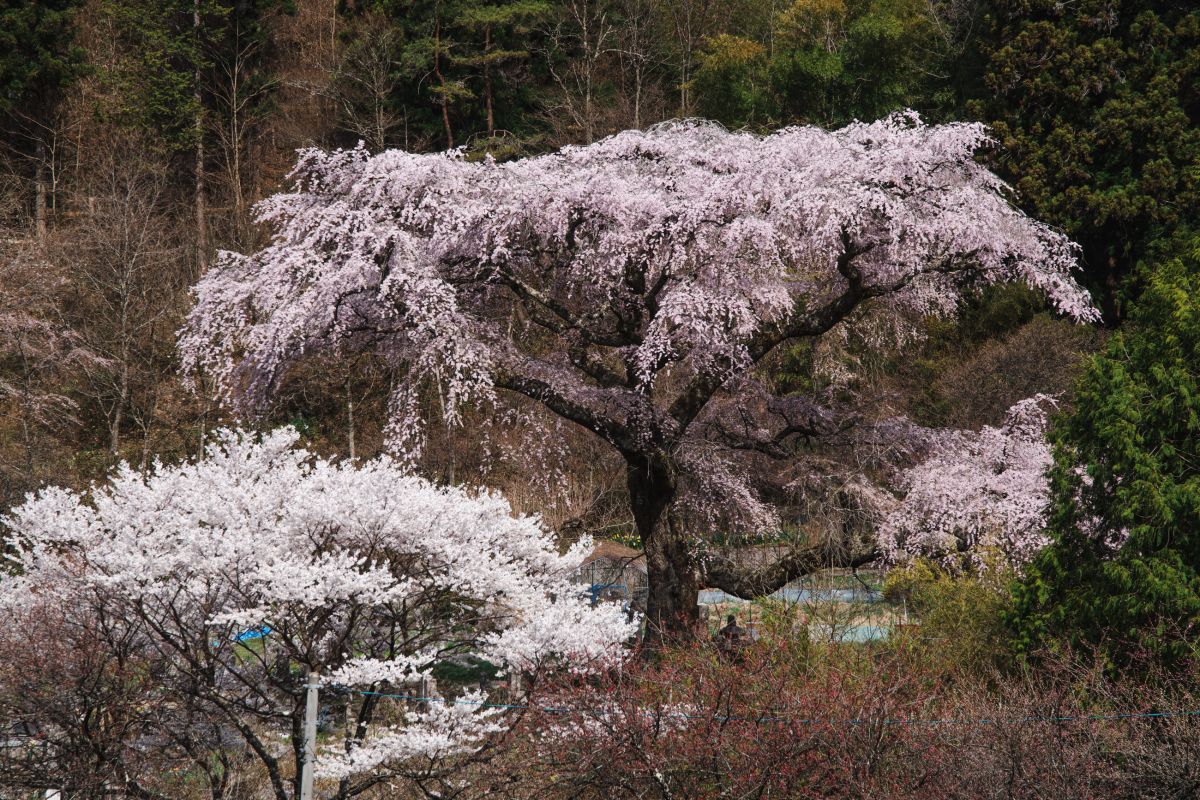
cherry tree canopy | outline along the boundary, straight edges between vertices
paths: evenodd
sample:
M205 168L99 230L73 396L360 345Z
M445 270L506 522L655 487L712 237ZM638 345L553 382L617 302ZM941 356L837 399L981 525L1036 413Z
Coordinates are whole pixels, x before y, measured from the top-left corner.
M220 432L202 460L139 474L126 466L86 497L64 489L48 488L13 511L5 521L12 533L9 544L19 575L0 580L0 604L25 606L49 599L104 606L107 617L131 621L131 635L145 637L170 661L182 684L227 715L268 768L278 797L286 797L278 763L282 755L254 720L292 730L302 715L303 682L292 678L292 665L317 671L332 683L369 689L414 686L446 657L471 654L504 668L534 673L551 663L582 670L618 657L635 628L617 607L591 606L567 580L591 547L585 540L562 556L536 518L514 516L501 497L437 487L409 474L387 458L357 466L320 460L293 446L298 434L285 428L255 440L248 433ZM358 697L351 734L320 757L325 774L343 779L373 769L372 782L403 771L415 759L426 765L470 750L503 723L476 705L433 704L426 710L387 711L372 697ZM261 650L236 644L240 632L269 629Z
M980 431L945 431L930 457L905 472L901 484L907 496L882 523L878 538L880 548L889 560L898 561L917 556L935 559L951 569L986 566L988 558L998 558L1014 568L1025 564L1049 541L1045 531L1050 492L1047 474L1054 460L1046 436L1049 412L1056 405L1051 397L1038 395L1013 405L1001 427L984 426Z
M752 367L785 344L851 323L864 307L889 315L954 313L962 293L989 282L1023 281L1042 290L1060 312L1078 319L1096 318L1088 296L1071 278L1075 248L1062 235L1023 215L1007 201L1005 184L973 159L988 137L978 124L925 126L912 113L832 131L799 126L762 137L698 122L673 123L507 164L468 161L459 151L436 155L303 150L295 174L295 190L263 201L260 218L275 227L273 243L253 255L226 254L196 288L197 303L180 338L185 370L213 375L227 398L250 410L270 396L293 365L313 353L374 351L398 368L392 431L397 450L409 451L421 441L414 390L428 380L443 385L452 421L464 402L520 395L604 438L626 461L633 516L646 549L651 582L648 614L655 628L693 619L700 572L689 514L718 508L724 524L763 528L779 523L737 460L746 452L777 454L790 439L820 434L827 418L813 398L775 397L753 376ZM810 554L752 577L730 568L710 569L702 580L737 593L771 589L811 563Z

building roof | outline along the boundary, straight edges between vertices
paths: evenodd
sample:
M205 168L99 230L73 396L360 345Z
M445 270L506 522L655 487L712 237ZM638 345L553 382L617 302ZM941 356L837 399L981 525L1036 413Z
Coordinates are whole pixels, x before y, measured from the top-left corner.
M642 552L626 546L611 540L596 540L593 550L582 562L581 567L586 566L600 560L623 561L628 566L642 571L646 570L645 556Z

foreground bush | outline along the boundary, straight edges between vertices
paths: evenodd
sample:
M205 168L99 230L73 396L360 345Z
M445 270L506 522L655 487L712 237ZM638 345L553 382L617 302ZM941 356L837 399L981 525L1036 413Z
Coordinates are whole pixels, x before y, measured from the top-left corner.
M654 664L635 665L597 680L547 688L525 722L521 758L534 774L513 795L572 798L907 798L927 800L958 798L1113 798L1194 796L1200 775L1200 721L1187 712L1197 701L1190 683L1141 682L1115 685L1100 672L1060 659L1035 674L993 675L990 681L947 680L935 662L909 646L838 646L795 659L787 643L759 642L734 664L705 647L673 651Z

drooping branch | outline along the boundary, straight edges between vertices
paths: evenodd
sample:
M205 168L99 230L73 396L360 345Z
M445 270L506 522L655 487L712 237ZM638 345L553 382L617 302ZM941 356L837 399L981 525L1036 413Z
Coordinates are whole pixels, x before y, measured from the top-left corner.
M785 342L804 337L813 338L825 333L848 318L861 303L871 295L864 291L859 278L847 280L847 288L833 299L812 313L796 312L784 322L766 326L749 340L746 347L746 356L749 364L756 364ZM681 431L685 431L733 373L732 364L728 369L697 375L671 405L669 413L679 423ZM844 251L838 263L851 261Z
M707 414L704 423L694 432L729 449L757 453L780 461L797 456L791 444L797 439L809 442L847 430L854 422L854 414L835 414L830 408L804 396L775 397L767 392L766 387L756 386L758 393L746 388L746 384L759 382L746 380L740 383L737 402L712 403L713 412Z
M200 300L181 341L186 369L211 371L230 398L262 402L283 365L343 344L350 331L329 300L355 293L355 320L415 334L387 339L392 355L415 366L413 381L435 373L464 379L489 363L480 335L509 313L490 286L507 285L514 301L559 338L588 379L611 385L620 378L671 409L682 433L725 380L761 360L784 341L829 331L869 298L890 295L928 313L953 313L958 289L931 281L938 264L971 253L969 269L978 282L1023 279L1043 289L1063 312L1087 319L1094 310L1069 276L1074 252L1063 237L1021 216L1003 197L1003 184L972 160L986 136L978 125L927 127L905 115L831 132L799 127L761 138L689 123L625 134L559 154L503 164L469 162L450 155L305 151L296 172L298 191L273 197L261 206L261 218L277 227L273 244L252 257L227 256L196 289ZM659 398L658 373L676 367L691 378L676 398ZM589 353L593 347L612 348L628 375L601 369L610 356Z
M1013 405L1000 427L984 426L978 431L940 431L941 441L924 460L905 471L899 482L905 497L881 523L878 539L881 548L890 561L902 561L916 557L935 559L951 570L1004 565L1020 569L1049 541L1045 528L1051 488L1047 474L1053 462L1052 450L1046 438L1050 414L1058 405L1053 397L1037 395Z
M767 595L802 577L827 568L856 568L871 563L880 557L880 552L874 549L858 552L842 547L827 545L806 545L791 550L767 564L758 566L742 566L723 554L712 554L702 567L702 585L719 589L730 595L744 599L752 599Z
M556 391L546 381L526 376L501 373L495 380L496 387L514 392L542 404L549 410L566 420L573 422L609 441L623 453L633 453L638 451L629 432L626 428L583 404L573 400Z
M626 420L636 398L629 392L618 389L589 386L573 379L568 369L525 354L512 347L505 347L493 382L496 388L514 392L539 403L555 414L604 438L624 454L637 452L637 444Z

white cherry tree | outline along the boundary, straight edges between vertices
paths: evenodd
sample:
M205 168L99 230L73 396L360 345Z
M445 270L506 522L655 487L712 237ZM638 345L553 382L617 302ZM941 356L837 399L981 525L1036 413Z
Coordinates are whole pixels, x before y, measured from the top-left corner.
M16 575L0 578L0 603L12 608L74 603L123 627L122 641L141 641L160 663L165 703L180 704L180 692L239 737L262 764L276 800L295 797L303 746L304 686L311 671L320 674L346 711L340 734L318 754L318 775L329 779L327 797L349 798L382 781L406 779L431 786L453 777L454 760L470 756L509 721L502 713L481 706L484 694L469 690L450 702L414 706L376 693L412 695L438 662L465 655L533 677L548 669L587 670L619 660L636 628L617 607L591 604L568 579L591 547L584 540L562 555L537 518L515 516L501 497L433 486L386 457L358 465L325 461L298 448L292 428L263 435L220 431L202 459L174 466L157 465L145 476L126 466L84 496L58 487L43 490L5 518Z

